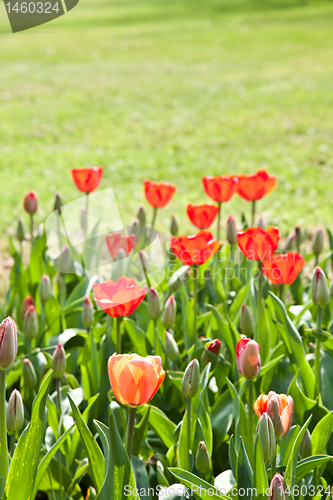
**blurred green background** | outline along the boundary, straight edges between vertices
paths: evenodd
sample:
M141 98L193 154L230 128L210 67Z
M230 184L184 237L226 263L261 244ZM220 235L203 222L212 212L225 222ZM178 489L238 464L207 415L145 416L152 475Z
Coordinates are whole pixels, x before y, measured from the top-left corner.
M263 213L269 223L279 224L284 235L297 224L315 227L318 223L331 224L333 185L332 175L333 75L333 3L324 1L274 0L81 0L78 6L65 16L42 26L12 35L3 2L0 6L0 92L1 232L10 230L16 217L22 214L22 198L27 189L36 189L40 199L39 222L52 211L54 194L59 192L65 204L79 195L70 177L70 168L86 165L103 165L105 172L100 189L113 187L124 224L130 224L143 197L142 182L144 178L174 182L178 188L172 203L158 216L158 229L168 226L171 212L178 213L182 231L192 230L185 214L185 204L209 201L201 186L201 176L205 174L248 173L262 167L278 177L278 188L258 204L258 211ZM224 211L238 215L251 209L246 202L236 195Z

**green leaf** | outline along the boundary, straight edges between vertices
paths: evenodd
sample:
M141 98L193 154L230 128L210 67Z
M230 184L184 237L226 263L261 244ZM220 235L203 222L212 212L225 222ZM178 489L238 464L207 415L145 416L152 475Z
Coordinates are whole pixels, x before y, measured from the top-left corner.
M99 493L103 485L103 478L105 470L105 466L104 459L102 452L90 431L77 407L69 394L68 396L72 410L73 416L76 422L78 431L79 431L87 452L88 457L92 475L96 488Z
M191 473L179 468L175 468L171 467L173 468L169 468L170 472L183 484L189 488L193 488L192 489L196 496L203 500L207 500L207 498L215 500L219 500L223 499L228 500L232 500L228 496L220 494L217 489L210 484Z
M149 424L157 435L158 435L168 449L174 444L176 439L175 434L176 425L163 413L163 411L156 407L151 406L149 417Z
M253 473L247 454L242 437L240 439L240 446L238 458L237 469L237 482L240 486L246 490L249 488L252 488L253 478Z
M132 454L138 456L139 454L142 440L149 421L149 417L151 406L148 406L144 408L144 409L142 418L138 425L135 426L133 443Z
M37 470L40 451L42 446L42 441L45 424L45 413L47 396L53 375L51 370L44 380L34 401L32 411L30 422L21 435L16 447L10 468L4 494L4 499L11 500L32 500L32 497Z
M332 457L327 455L314 455L298 462L297 466L296 475L296 479L295 484L299 483L300 480L308 474L315 470L317 468L332 460Z
M212 313L215 319L217 324L219 337L226 345L228 349L232 362L232 366L235 367L235 351L236 345L235 347L234 341L228 322L224 320L221 314L213 305L207 304L207 308L212 311Z
M297 463L299 451L303 437L310 422L312 416L310 416L301 429L294 443L291 455L287 464L285 475L285 479L288 485L290 485L291 491L296 484L297 476Z
M230 429L234 416L234 404L231 392L230 390L226 390L217 400L211 410L211 422L214 435L214 446L216 449L220 447L226 435Z
M248 451L248 416L244 404L239 395L234 385L227 378L227 382L230 389L234 404L235 426L235 437L236 449L239 448L241 436L242 436L244 440L245 447Z
M124 318L123 321L124 327L131 340L132 344L135 345L135 352L141 356L146 357L148 354L146 344L146 337L145 333L141 328L137 326L135 322L129 318Z
M254 453L253 476L253 487L257 489L257 494L255 498L262 500L267 497L262 493L264 487L265 491L269 486L266 469L263 457L261 444L259 435L258 433L255 440Z
M330 412L320 420L314 429L311 435L312 445L312 454L317 455L324 454L326 446L331 434L332 422L332 417L333 413Z
M293 398L294 402L294 418L296 422L300 425L312 414L314 423L319 422L329 411L317 402L319 401L314 401L306 397L303 393L299 387L297 383L298 374L297 373L291 383L287 392Z
M69 464L72 464L75 458L77 449L79 445L80 441L80 433L78 429L76 428L73 433L72 437L72 441L70 450L70 454L68 458ZM88 402L87 406L83 412L82 415L83 420L87 424L93 407L99 396L99 394L97 394L91 398Z

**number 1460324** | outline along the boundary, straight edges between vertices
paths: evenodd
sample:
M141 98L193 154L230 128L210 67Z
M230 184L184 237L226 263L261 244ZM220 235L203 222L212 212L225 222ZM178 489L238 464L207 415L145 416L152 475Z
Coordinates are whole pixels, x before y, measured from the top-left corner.
M58 13L59 11L59 6L57 1L52 7L51 2L20 2L22 3L16 2L12 7L10 2L6 4L7 11L9 14L12 13L23 14L28 13L32 14L33 13L47 14Z

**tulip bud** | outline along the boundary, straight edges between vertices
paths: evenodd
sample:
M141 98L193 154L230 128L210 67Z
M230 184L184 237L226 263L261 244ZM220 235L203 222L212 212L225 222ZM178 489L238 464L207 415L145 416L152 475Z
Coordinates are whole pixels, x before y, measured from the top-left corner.
M273 424L271 419L267 413L263 413L259 420L257 427L256 432L260 437L260 441L264 460L265 464L268 465L272 462L276 453L276 447L275 432Z
M293 251L295 250L296 246L296 234L297 233L293 232L289 234L286 240L284 248L284 252Z
M61 273L73 273L74 271L74 267L70 248L68 244L66 244L62 249L60 254L57 258L57 267Z
M197 359L193 359L188 365L184 373L182 381L182 392L185 397L191 398L195 396L199 388L200 378L200 368L199 363Z
M179 231L179 228L175 214L172 214L171 218L170 231L171 235L173 236L177 236Z
M209 351L217 356L219 356L221 349L221 343L219 339L216 339L206 345L204 350L201 356L200 363L203 369L204 368L205 368L210 361L212 363L212 367L210 368L214 369L216 365L216 362L214 363L211 356L207 355ZM216 361L218 360L215 357Z
M172 328L174 324L176 319L177 305L175 300L173 296L171 294L167 300L165 304L161 319L163 326L167 329Z
M65 351L63 346L59 343L56 348L53 355L52 364L52 368L54 372L54 376L59 379L64 373L66 369L66 356Z
M247 337L249 337L253 334L254 330L254 320L253 315L251 310L248 306L244 304L242 307L240 319L240 327L241 333Z
M145 226L146 224L146 214L145 209L143 205L142 204L139 208L137 215L137 219L138 219L141 226Z
M93 323L94 315L94 309L90 297L86 297L84 300L83 304L82 315L82 322L85 327L86 328L90 328Z
M266 223L263 216L261 214L258 218L257 222L257 226L261 228L265 231L266 231L267 227Z
M181 267L170 277L168 284L170 289L170 290L174 292L178 290L179 286L179 282L185 283L189 276L190 267L189 265L185 265Z
M310 433L308 429L306 429L306 431L302 439L299 452L300 458L303 459L310 457L312 454L312 442Z
M323 227L318 227L315 232L312 242L312 249L315 256L318 256L323 252L324 248L324 232L322 228Z
M171 361L175 361L177 360L179 355L179 351L178 346L172 334L168 331L166 331L165 336L165 349L167 356Z
M81 206L80 213L80 221L81 227L85 234L86 230L87 232L88 225L87 214L87 210L85 206Z
M38 206L38 200L37 195L35 191L28 191L25 196L23 202L23 206L25 211L31 215L35 213L36 213Z
M299 249L302 243L303 238L302 233L302 231L300 227L298 226L295 227L296 241L296 247Z
M328 304L330 299L330 295L327 283L326 276L322 269L316 265L312 278L312 300L314 304L318 307L323 308Z
M97 494L95 489L91 486L90 486L87 492L87 496L86 496L85 500L96 500L97 498Z
M61 206L62 206L62 202L59 194L56 194L54 204L54 211L59 210L60 210Z
M43 275L39 284L39 294L42 304L44 304L49 300L51 296L52 288L51 281L48 275L44 274Z
M39 327L38 324L38 319L37 312L34 306L32 305L31 304L26 312L24 317L23 328L24 334L26 338L31 340L31 339L35 338L38 334Z
M282 476L281 475L277 473L273 478L271 482L270 489L270 493L269 500L285 500L287 499L285 491L284 481Z
M24 220L20 217L18 219L17 230L16 235L19 242L23 242L25 239L25 232L26 232Z
M14 389L9 399L6 410L6 418L7 430L9 434L13 434L19 431L22 427L24 423L24 409L22 397L20 393L17 389Z
M200 441L197 452L195 460L195 466L197 470L203 474L206 474L210 471L211 467L211 460L208 451L207 447L204 441Z
M159 318L161 314L161 309L159 296L157 291L154 287L150 287L150 291L148 295L148 307L149 315L151 319L155 320L159 319Z
M138 218L136 217L135 217L132 222L131 227L129 232L132 233L136 234L136 229L137 229L139 225L140 227L140 222Z
M25 314L28 309L30 305L34 305L34 298L30 296L29 296L23 300L21 308L21 317L24 319Z
M37 382L37 376L34 367L29 359L24 359L23 362L23 376L24 384L28 389L32 389L36 386Z
M206 349L211 352L218 356L220 356L219 355L221 351L221 343L219 339L215 339L206 346Z
M242 338L238 343L236 349L236 356L237 366L240 373L246 378L250 380L258 375L260 371L261 365L261 359L259 353L260 346L257 342L251 339L247 338Z
M237 242L237 230L235 218L231 215L228 218L227 223L226 234L228 243L231 245L236 244Z
M17 342L17 330L16 325L14 321L11 317L7 317L0 325L0 369L4 371L10 368L14 362L16 358L18 345Z

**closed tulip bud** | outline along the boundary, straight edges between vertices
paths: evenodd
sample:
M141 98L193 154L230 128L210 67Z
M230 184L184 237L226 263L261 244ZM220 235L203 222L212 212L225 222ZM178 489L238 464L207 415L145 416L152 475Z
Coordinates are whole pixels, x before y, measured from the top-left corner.
M163 326L167 329L172 328L174 324L176 319L177 305L175 300L173 296L169 296L165 304L161 319Z
M29 359L24 359L23 362L23 378L24 384L28 389L32 389L36 386L37 382L37 376L34 367Z
M181 267L170 277L168 284L171 291L174 292L178 290L179 286L179 282L185 283L189 276L190 269L190 265L185 265Z
M24 220L20 217L19 216L17 227L16 235L19 242L23 242L25 239L25 234L26 232Z
M312 300L314 304L318 307L323 308L328 304L330 299L330 295L327 283L326 276L324 272L320 267L316 266L312 278Z
M276 447L275 432L273 424L271 419L267 413L263 413L259 420L256 431L256 433L260 436L260 440L263 456L264 461L266 465L271 464L275 456L276 452Z
M195 396L199 388L200 378L200 368L199 363L197 359L193 359L188 365L184 373L182 381L182 392L185 397L192 398Z
M35 304L34 299L32 296L29 296L23 300L21 308L21 317L24 319L26 311L28 310L29 306L33 305Z
M213 357L208 354L209 352L214 354L215 356L219 356L221 349L221 343L219 339L216 339L206 345L204 350L201 356L200 361L201 367L204 368L208 365L209 362L211 362L212 366L211 368L214 369L216 365L217 359L216 357L213 361Z
M60 210L61 206L62 206L62 202L59 194L56 194L54 204L54 211L59 210Z
M85 328L90 328L93 323L94 315L94 309L90 297L86 297L84 300L83 304L82 315L82 321Z
M81 227L84 232L86 232L88 227L87 212L87 210L85 206L81 206L80 213L80 221Z
M311 435L308 429L307 429L302 439L299 452L300 458L303 459L310 457L312 454L312 444Z
M145 209L143 205L142 204L139 208L137 215L137 219L138 219L141 226L145 226L146 224L146 214Z
M247 337L251 336L253 334L254 330L254 320L253 315L251 310L248 306L244 304L242 307L240 319L240 327L241 333Z
M22 397L20 393L17 389L14 389L9 399L6 410L6 418L7 430L9 434L13 434L19 431L22 427L24 423L24 409Z
M179 228L175 214L172 214L171 218L170 231L171 235L174 236L178 236Z
M54 376L59 379L64 373L66 369L66 356L65 351L63 346L59 343L56 348L53 355L52 364L52 368L54 372Z
M203 474L207 474L210 471L211 467L211 460L208 451L207 447L204 441L200 441L197 452L195 460L195 466L198 471Z
M323 252L324 248L324 232L322 228L323 227L318 227L315 232L312 242L312 248L313 252L317 257Z
M38 334L39 327L38 326L38 319L37 312L34 306L32 305L31 304L26 312L24 317L23 328L24 334L26 338L31 340L37 336Z
M273 478L271 482L269 500L286 500L287 498L285 491L284 481L282 476L281 475L277 473Z
M65 273L73 273L74 271L73 259L72 259L70 247L67 243L62 249L60 254L57 259L57 266L60 272Z
M171 361L175 361L178 359L179 355L179 351L178 346L173 336L170 332L166 331L165 338L165 350L168 357Z
M138 218L136 217L135 217L132 222L130 229L130 233L132 233L136 234L136 229L137 229L139 225L140 227L140 222Z
M215 355L219 356L219 355L221 351L221 343L219 339L215 339L206 346L206 349L210 352L214 353Z
M14 321L11 317L7 317L0 325L0 369L4 371L9 369L12 365L16 358L18 345L17 342L17 330L16 325Z
M237 242L237 230L235 218L231 215L228 218L227 223L226 234L228 243L231 245L236 244Z
M293 251L295 250L296 246L296 234L297 233L293 232L289 234L286 240L284 248L284 252Z
M267 228L267 226L263 216L261 214L258 218L257 222L257 226L262 228L265 232Z
M39 284L39 293L41 302L44 304L50 299L52 291L52 288L51 281L48 275L44 274L43 275Z
M302 231L300 227L298 226L295 227L296 241L296 245L298 249L301 246L303 238L302 233Z
M149 317L154 320L160 319L159 318L161 314L161 309L159 296L157 291L154 287L150 287L150 291L148 295L148 307Z
M259 374L261 366L261 359L259 353L260 346L257 342L251 339L247 338L242 338L238 343L236 349L236 356L237 366L239 371L243 376L249 380L256 377Z
M25 196L23 202L23 206L25 211L31 215L32 215L37 212L38 204L38 199L37 195L35 191L28 191Z

